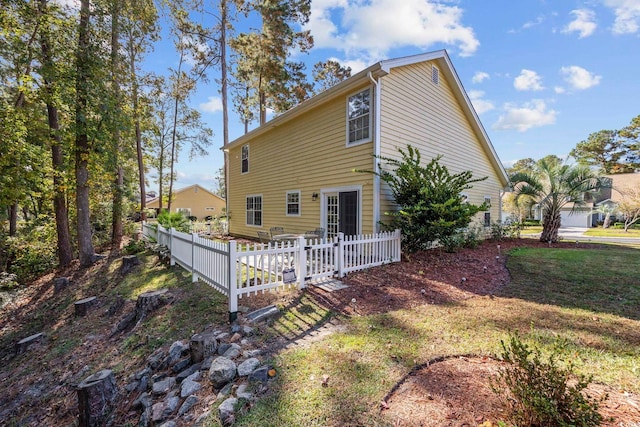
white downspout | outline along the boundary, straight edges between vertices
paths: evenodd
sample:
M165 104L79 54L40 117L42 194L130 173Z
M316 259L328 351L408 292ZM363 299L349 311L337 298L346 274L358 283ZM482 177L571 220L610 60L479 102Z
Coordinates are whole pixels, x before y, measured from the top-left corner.
M373 145L374 147L373 170L376 174L373 175L373 222L372 229L375 233L379 232L380 212L380 190L379 163L379 157L381 153L380 142L380 133L381 113L380 109L381 103L381 85L379 81L373 78L371 71L367 74L369 78L375 86L375 91L374 98L375 102L374 113L374 126Z

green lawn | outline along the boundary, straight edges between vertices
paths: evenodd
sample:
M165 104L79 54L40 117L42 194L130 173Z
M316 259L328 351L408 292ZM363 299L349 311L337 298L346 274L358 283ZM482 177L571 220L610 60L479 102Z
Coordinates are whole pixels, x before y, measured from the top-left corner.
M525 226L521 231L521 235L537 234L542 232L543 228L542 226Z
M626 233L623 229L619 229L609 228L605 229L600 227L596 228L592 228L586 231L585 235L589 236L610 237L625 237L640 238L640 230L636 229L629 229Z
M311 426L340 425L393 425L393 420L385 419L378 409L379 402L399 380L415 366L440 356L466 354L493 355L500 352L500 340L507 340L510 331L518 331L524 340L547 351L560 346L565 357L573 360L579 373L593 374L596 381L636 393L640 392L640 284L637 271L640 250L613 247L601 249L518 249L510 253L508 264L513 280L499 296L473 298L460 303L445 305L426 305L379 315L346 319L346 329L304 348L295 348L280 353L272 360L279 374L270 394L238 420L237 425L266 426L298 425ZM274 326L274 333L288 333L318 321L324 322L332 315L304 298ZM326 375L330 378L328 387L322 387L321 381Z

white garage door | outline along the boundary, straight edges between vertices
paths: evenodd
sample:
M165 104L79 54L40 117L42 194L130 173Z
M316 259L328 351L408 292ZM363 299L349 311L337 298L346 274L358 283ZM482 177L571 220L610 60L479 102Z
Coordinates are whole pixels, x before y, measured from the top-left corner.
M568 212L563 211L561 214L561 227L589 227L589 216L590 218L589 212L578 211L571 214Z

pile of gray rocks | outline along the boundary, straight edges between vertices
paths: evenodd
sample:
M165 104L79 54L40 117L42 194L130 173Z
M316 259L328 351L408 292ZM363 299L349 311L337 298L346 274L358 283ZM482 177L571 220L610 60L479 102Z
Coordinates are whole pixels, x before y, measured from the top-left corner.
M249 325L232 324L228 331L213 330L194 335L188 342L176 341L167 349L159 349L148 358L146 367L130 376L124 388L129 398L133 399L132 408L140 413L139 426L154 426L172 427L179 424L198 426L211 416L210 408L219 402L218 415L223 425L230 425L234 423L237 410L251 406L259 396L267 390L269 379L276 375L272 367L261 362L261 350L255 348L254 328ZM217 397L213 403L201 401L203 395L209 396L212 392L217 393Z

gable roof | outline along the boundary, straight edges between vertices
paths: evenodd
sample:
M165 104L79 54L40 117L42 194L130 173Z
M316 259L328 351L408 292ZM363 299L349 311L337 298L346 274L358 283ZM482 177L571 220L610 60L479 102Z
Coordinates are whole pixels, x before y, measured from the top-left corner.
M174 190L173 194L176 195L196 187L200 190L204 191L210 195L215 197L219 199L224 202L226 200L198 184L192 184L192 185L178 189ZM160 198L159 197L155 197L155 198L147 200L146 203L151 203L156 201Z
M434 61L438 64L440 72L444 74L448 81L452 83L451 88L464 113L486 152L503 185L507 186L509 181L507 174L457 74L445 49L431 52L381 61L361 71L323 92L299 104L293 108L234 140L226 147L222 147L225 151L254 139L271 129L289 122L302 114L339 96L344 96L355 88L374 78L382 77L390 73L393 68L416 64L421 62Z
M626 173L624 174L619 174L605 175L605 177L611 179L612 183L612 189L610 199L614 202L620 202L623 196L623 192L628 188L634 188L632 187L640 188L640 173Z

